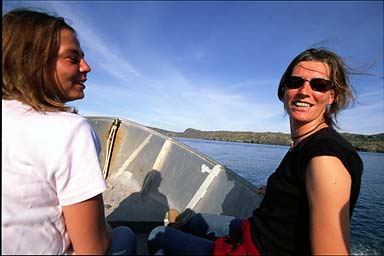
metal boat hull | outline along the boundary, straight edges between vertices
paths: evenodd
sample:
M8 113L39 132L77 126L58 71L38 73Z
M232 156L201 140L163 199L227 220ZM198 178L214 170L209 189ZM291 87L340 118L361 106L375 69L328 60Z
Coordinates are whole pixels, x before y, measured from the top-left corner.
M100 163L104 170L109 189L103 193L107 220L111 223L124 223L128 225L149 229L154 225L163 224L168 209L173 208L181 212L187 209L197 212L201 212L228 215L244 218L250 216L253 210L258 206L262 199L256 187L238 175L213 160L180 142L139 124L119 118L105 117L87 117L100 139L102 149L100 157Z

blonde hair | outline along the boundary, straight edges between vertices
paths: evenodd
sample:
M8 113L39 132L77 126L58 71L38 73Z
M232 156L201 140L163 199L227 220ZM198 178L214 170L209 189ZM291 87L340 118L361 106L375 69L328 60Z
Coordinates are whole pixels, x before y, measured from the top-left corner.
M324 49L319 49L311 48L301 53L292 60L281 78L278 89L278 98L284 102L285 84L286 79L291 75L294 68L299 62L306 61L319 61L327 64L330 69L330 79L334 85L334 101L326 110L324 114L324 119L327 124L332 127L337 127L337 115L341 110L346 108L349 104L355 101L355 97L353 93L353 90L350 84L347 70L348 68L344 62L338 55L331 51Z

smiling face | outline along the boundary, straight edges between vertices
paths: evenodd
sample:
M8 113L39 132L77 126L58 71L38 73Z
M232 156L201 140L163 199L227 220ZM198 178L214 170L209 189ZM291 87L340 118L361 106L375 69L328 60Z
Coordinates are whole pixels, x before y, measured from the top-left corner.
M91 70L89 66L84 59L83 53L80 47L80 44L76 36L72 31L67 29L63 29L60 33L60 45L57 58L55 64L54 80L58 84L62 91L63 95L62 102L66 102L84 98L84 92L85 86L84 84L87 79L87 73Z
M290 118L292 128L296 128L307 124L310 125L315 125L323 121L324 121L324 113L328 104L332 103L334 99L334 90L329 90L325 92L319 92L312 90L308 81L305 81L303 85L300 88L294 89L285 88L284 101L285 108ZM319 61L301 61L293 69L291 76L295 76L300 77L306 80L310 80L314 78L321 78L329 80L330 69L327 64Z

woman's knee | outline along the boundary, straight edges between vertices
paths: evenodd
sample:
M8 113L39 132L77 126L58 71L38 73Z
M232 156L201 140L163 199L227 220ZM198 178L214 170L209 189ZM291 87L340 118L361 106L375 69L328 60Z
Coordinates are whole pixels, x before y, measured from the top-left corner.
M149 234L147 242L148 250L150 255L154 255L157 254L161 255L164 254L163 248L169 240L170 239L164 238L164 234L166 234L167 228L168 227L163 226L159 226L155 228L149 233Z
M137 242L135 233L128 227L124 226L119 226L112 229L112 243L110 249L110 254L114 254L122 252L126 254L135 254L136 252L136 248Z
M159 236L160 234L164 234L167 228L168 227L163 226L159 226L155 228L150 232L150 233L148 237L148 240L152 240Z
M128 227L124 226L120 226L113 228L112 233L112 237L114 237L125 238L126 240L136 244L136 236L134 232Z

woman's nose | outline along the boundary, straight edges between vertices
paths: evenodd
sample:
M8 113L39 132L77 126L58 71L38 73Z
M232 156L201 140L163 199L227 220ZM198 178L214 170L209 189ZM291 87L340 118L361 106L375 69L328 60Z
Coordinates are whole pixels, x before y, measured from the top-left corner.
M299 88L299 92L304 93L302 94L307 94L312 90L310 85L309 81L305 80L302 86Z
M80 65L80 72L82 72L83 74L83 72L87 73L91 71L91 68L85 60L86 59L82 59Z

